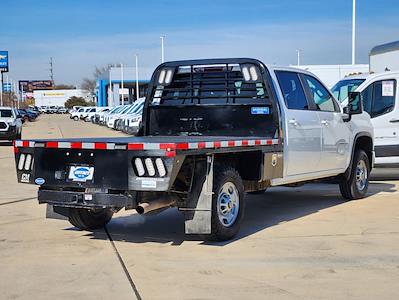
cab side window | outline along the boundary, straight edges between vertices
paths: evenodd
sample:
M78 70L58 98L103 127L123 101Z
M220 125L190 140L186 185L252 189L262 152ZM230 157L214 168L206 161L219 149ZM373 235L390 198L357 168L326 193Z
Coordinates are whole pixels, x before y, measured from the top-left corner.
M317 110L323 111L334 112L339 111L338 105L335 102L332 96L328 90L315 78L308 75L304 75L304 78L307 85L308 85L309 91L316 105Z
M362 93L363 102L364 110L369 113L372 118L380 116L390 112L394 109L395 104L396 88L396 80L384 80L380 81L377 81L369 85Z
M302 85L299 77L297 73L288 71L277 71L276 73L278 81L282 91L288 109L301 110L308 110L309 108L306 96Z

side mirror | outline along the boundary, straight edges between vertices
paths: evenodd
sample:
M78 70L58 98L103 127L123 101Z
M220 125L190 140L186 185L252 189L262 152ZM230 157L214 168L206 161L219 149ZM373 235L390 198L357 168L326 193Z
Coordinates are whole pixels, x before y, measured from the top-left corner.
M351 119L352 115L359 114L363 113L363 104L361 94L358 92L349 92L348 95L348 104L345 108L344 106L343 113L347 116L343 117L345 122L349 122Z

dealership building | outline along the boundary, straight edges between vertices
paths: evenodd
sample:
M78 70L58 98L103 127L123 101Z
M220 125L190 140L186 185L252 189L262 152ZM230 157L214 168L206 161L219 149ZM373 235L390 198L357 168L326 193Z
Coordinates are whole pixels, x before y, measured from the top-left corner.
M73 96L77 97L81 97L88 101L94 100L87 91L79 89L70 89L68 90L33 90L33 97L35 101L35 106L57 106L64 107L66 101Z
M97 94L97 106L113 106L133 103L137 98L144 97L147 92L150 80L148 79L138 79L138 92L136 86L136 77L135 75L136 71L135 67L112 67L108 72L103 74L97 84L98 91Z

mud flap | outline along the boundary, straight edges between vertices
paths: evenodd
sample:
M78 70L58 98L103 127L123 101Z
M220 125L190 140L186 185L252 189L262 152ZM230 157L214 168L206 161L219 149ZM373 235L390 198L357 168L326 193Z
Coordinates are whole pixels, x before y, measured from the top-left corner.
M51 219L57 219L64 220L68 220L69 210L68 208L60 207L54 207L53 205L47 204L46 211L46 218Z
M190 203L189 207L184 209L185 211L185 234L211 234L212 201L213 187L213 177L214 155L207 156L207 162L205 178L199 197L193 201L197 200L196 203Z

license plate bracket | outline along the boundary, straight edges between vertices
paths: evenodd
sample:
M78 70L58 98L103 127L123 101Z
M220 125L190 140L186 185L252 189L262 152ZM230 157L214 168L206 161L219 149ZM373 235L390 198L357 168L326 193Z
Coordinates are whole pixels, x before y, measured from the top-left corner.
M68 179L73 181L76 182L83 182L92 181L94 176L94 167L90 166L78 165L72 165L74 166L70 166L68 174Z

